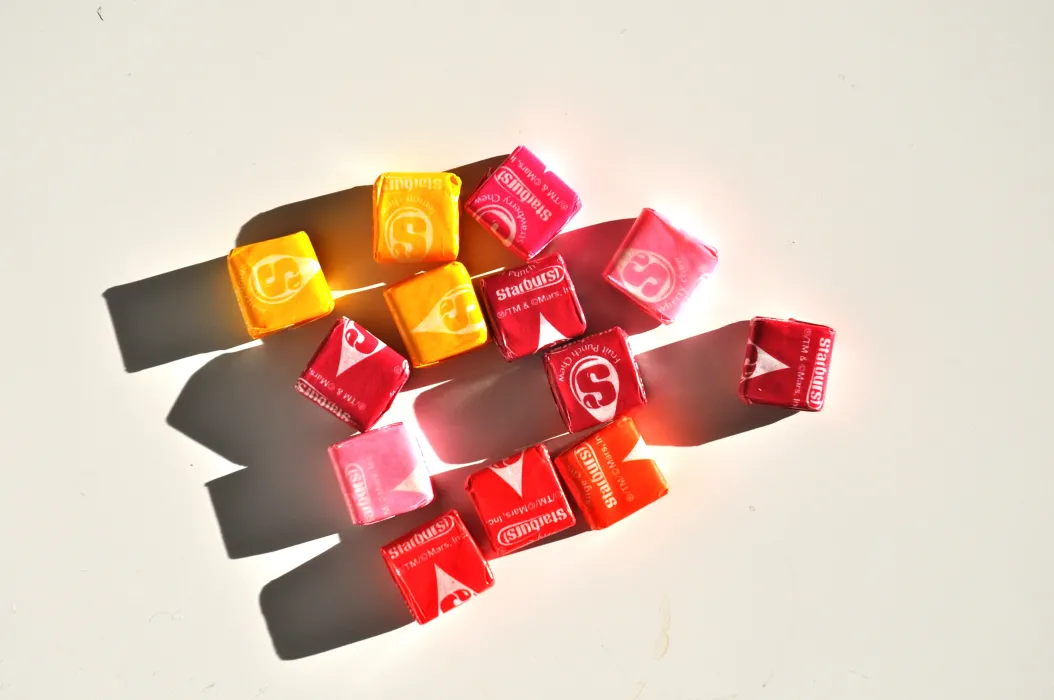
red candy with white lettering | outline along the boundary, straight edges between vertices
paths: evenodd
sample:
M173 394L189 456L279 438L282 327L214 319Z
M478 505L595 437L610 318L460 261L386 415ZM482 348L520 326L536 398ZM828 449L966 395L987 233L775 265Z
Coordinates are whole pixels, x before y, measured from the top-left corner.
M368 431L388 409L408 379L410 371L408 361L360 325L348 318L340 318L321 344L294 386L298 392L361 432Z
M718 262L717 251L674 226L654 210L646 208L640 214L604 272L605 279L625 294L647 313L664 324L672 323L687 301L702 281L712 273Z
M412 531L381 548L382 556L416 622L423 624L449 612L493 585L493 574L457 512L452 509L435 520Z
M466 489L479 515L490 543L497 554L506 554L570 527L575 524L575 518L555 472L546 447L539 444L472 474L466 482Z
M625 332L618 326L558 347L547 352L543 358L551 389L562 417L569 431L573 433L603 424L647 402L642 380Z
M586 320L565 264L560 254L538 258L525 265L480 280L480 287L499 351L508 362L573 338L585 332Z
M777 406L796 410L819 411L824 405L835 333L831 327L795 320L756 317L751 321L745 361L739 391L741 397L746 403Z
M541 160L525 147L519 146L496 170L485 179L465 204L465 211L483 226L491 230L501 242L526 260L530 260L550 243L581 207L581 200L571 188L552 172L547 170Z

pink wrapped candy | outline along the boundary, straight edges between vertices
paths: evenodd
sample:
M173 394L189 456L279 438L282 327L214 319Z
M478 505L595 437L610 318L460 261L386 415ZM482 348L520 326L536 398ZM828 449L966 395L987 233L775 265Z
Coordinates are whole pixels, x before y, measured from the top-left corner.
M433 500L433 490L426 462L418 444L403 423L395 424L361 434L329 447L329 454L337 475L352 521L360 525L375 523L425 506Z
M494 172L487 177L465 203L465 211L483 226L492 231L501 242L526 260L530 260L550 243L581 207L581 201L577 194L524 146L519 146Z
M361 432L368 430L386 412L409 377L410 371L408 361L360 325L348 318L340 318L321 344L295 385L298 392Z
M664 324L671 324L686 302L701 282L716 268L718 257L716 249L697 240L674 226L654 210L645 208L635 222L604 272L605 279L625 294L648 314Z

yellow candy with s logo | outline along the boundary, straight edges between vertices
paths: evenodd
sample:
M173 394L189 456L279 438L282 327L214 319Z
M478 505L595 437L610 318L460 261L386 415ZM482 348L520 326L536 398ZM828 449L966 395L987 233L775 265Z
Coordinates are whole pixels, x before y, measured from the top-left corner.
M453 261L457 258L459 247L459 218L458 203L462 181L455 174L444 172L422 172L418 173L384 173L376 180L373 191L374 209L373 221L374 257L377 262Z
M333 311L334 301L309 237L302 231L290 235L244 246L232 250L228 256L228 266L236 296L249 333L254 338L260 338L284 329L304 324L327 315Z
M394 317L414 368L427 366L480 347L488 341L487 326L469 274L461 263L454 262L409 278L385 290L385 299Z

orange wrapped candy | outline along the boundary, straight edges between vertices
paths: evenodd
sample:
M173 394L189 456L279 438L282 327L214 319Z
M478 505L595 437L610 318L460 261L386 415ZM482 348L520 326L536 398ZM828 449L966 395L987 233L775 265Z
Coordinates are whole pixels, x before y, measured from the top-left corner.
M647 446L630 417L624 415L556 458L554 462L591 529L603 529L636 512L668 493L668 484L649 453Z
M255 339L326 316L334 310L334 301L309 238L305 232L301 231L286 236L243 246L232 250L228 256L228 266L235 293L249 333Z
M417 368L427 366L485 345L488 339L487 327L470 277L462 263L454 262L409 278L385 290L385 297L407 349L413 367Z
M444 172L423 172L419 173L384 173L376 181L373 189L374 211L373 215L374 257L377 262L455 261L459 248L459 197L462 180L455 174Z

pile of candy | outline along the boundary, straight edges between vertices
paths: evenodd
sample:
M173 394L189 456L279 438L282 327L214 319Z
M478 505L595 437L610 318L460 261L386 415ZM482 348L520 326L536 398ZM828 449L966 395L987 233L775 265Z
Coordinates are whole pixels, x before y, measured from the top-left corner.
M507 362L544 351L544 366L556 404L569 432L600 429L553 460L544 445L536 445L471 475L465 484L495 554L506 554L570 527L576 522L561 480L592 529L607 528L667 494L667 484L628 412L646 403L645 385L622 328L616 327L582 338L587 323L566 265L560 255L538 256L582 206L578 195L527 149L519 146L464 203L464 210L527 263L481 279L478 291L458 258L460 178L451 173L385 173L374 183L373 248L377 263L433 261L444 264L387 288L385 298L409 354L409 361L351 319L339 318L297 381L296 390L361 433L328 450L353 523L364 526L420 508L434 500L431 479L422 451L408 427L400 423L371 431L410 377L410 367L426 367L483 346L492 335ZM334 310L333 298L307 233L299 232L234 249L227 258L233 285L250 335L257 338L324 317ZM424 624L493 585L491 568L457 512L451 511L383 547L381 553L415 620ZM603 272L604 279L663 324L672 323L692 293L717 266L718 252L675 227L655 211L645 208ZM739 392L744 402L817 412L823 405L835 331L823 325L758 317L751 322Z

